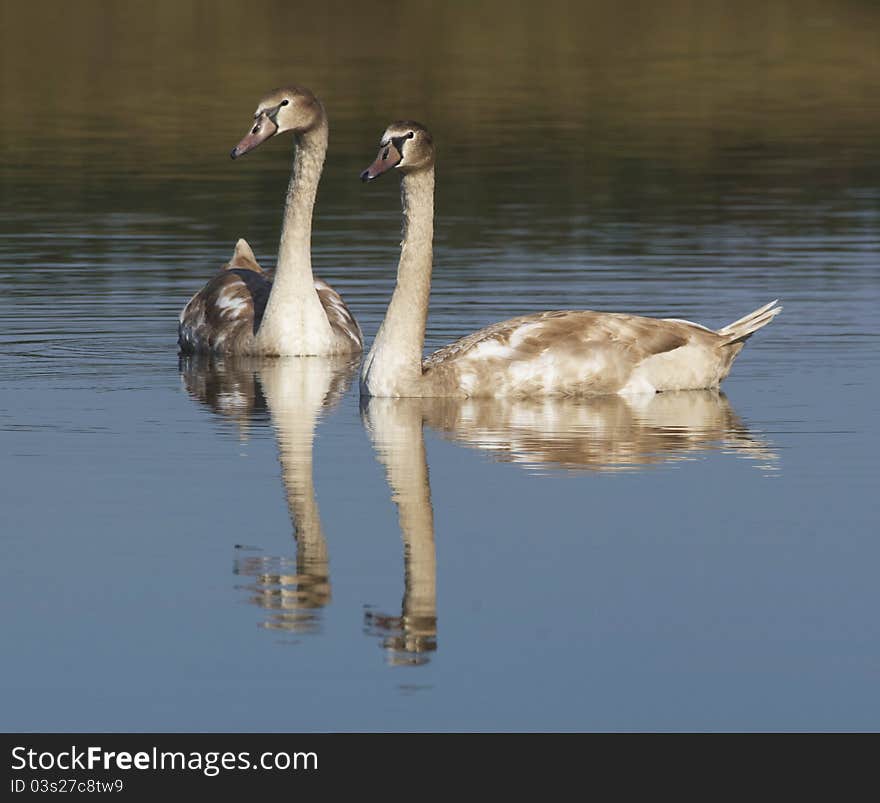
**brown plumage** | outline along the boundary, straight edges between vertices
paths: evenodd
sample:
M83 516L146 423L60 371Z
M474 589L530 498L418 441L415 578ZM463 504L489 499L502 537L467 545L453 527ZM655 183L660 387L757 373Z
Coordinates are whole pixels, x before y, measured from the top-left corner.
M626 383L633 364L686 345L692 338L706 340L706 331L688 324L669 322L668 326L658 326L658 321L630 315L560 310L522 316L494 324L458 340L429 355L423 362L423 375L427 381L447 384L455 376L466 383L469 396L520 395L586 395L618 392ZM531 363L536 365L543 360L563 365L569 361L589 362L595 369L575 372L549 386L547 372L524 371L518 381L511 376L512 365L517 364L525 368ZM504 387L508 392L497 393ZM476 363L480 369L474 373Z
M255 340L272 287L273 273L262 268L245 240L239 239L233 256L205 286L191 298L180 314L178 340L181 352L187 354L203 352L218 354L244 355L261 353ZM314 277L315 290L331 326L338 331L347 333L352 342L351 351L359 351L362 343L360 328L339 294L323 280Z
M717 332L691 322L675 319L657 319L625 314L567 310L543 312L496 323L450 344L425 358L422 364L423 383L440 388L457 387L459 394L440 393L424 395L458 395L474 397L551 395L556 396L576 396L716 388L727 375L745 340L756 330L770 321L781 310L772 303Z

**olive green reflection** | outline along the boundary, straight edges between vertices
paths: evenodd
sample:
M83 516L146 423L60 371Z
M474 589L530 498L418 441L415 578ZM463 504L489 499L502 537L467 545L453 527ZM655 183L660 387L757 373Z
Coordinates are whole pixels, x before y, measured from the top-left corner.
M62 3L40 0L0 5L0 199L11 208L77 208L98 211L181 214L217 230L224 248L267 222L266 197L282 198L285 154L278 152L256 164L232 165L227 156L263 91L295 81L313 89L326 105L330 122L330 153L318 205L324 209L366 204L355 179L365 151L391 118L416 118L428 123L438 142L440 212L456 211L449 244L503 244L512 227L534 219L567 220L556 239L573 235L579 215L625 206L630 219L659 216L677 205L724 203L729 194L752 196L797 188L802 201L845 197L853 188L874 186L880 170L875 133L880 125L876 78L880 55L880 4L853 0L746 0L736 3L597 1L402 3L389 12L343 0L314 3L268 0L217 4L182 0ZM353 223L361 234L374 223L367 217ZM258 252L277 242L267 231ZM528 199L525 216L516 206Z

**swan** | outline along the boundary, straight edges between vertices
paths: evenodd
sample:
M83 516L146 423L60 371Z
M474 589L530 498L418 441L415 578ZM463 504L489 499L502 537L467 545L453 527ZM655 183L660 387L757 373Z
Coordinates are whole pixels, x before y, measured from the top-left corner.
M715 389L728 374L733 361L749 336L772 320L781 310L775 300L717 331L682 319L656 319L627 314L564 310L539 312L496 323L462 338L422 359L432 268L434 170L434 138L424 126L411 120L392 123L381 137L378 157L359 177L367 183L395 167L400 173L403 214L403 237L396 284L387 312L361 371L361 393L366 396L391 397L495 397L625 395L677 390Z
M307 89L293 86L272 91L260 100L251 129L231 152L233 160L249 152L269 138L291 130L296 143L291 176L287 193L277 266L274 276L262 270L246 240L239 239L232 258L184 307L179 317L178 342L181 353L211 352L216 354L267 356L327 355L361 352L363 341L361 330L339 294L326 283L313 277L311 263L311 229L312 213L328 142L328 122L322 103Z
M553 397L507 399L419 398L371 398L362 400L361 416L378 462L384 467L390 495L398 510L399 525L403 541L404 589L399 615L368 607L363 618L367 632L380 638L390 664L424 664L438 648L437 565L434 516L424 431L426 427L448 440L488 452L494 460L513 463L533 472L562 471L566 473L640 471L669 462L692 460L716 449L745 457L767 471L778 458L767 442L753 435L731 407L722 391L707 390L634 396L606 395L580 399Z

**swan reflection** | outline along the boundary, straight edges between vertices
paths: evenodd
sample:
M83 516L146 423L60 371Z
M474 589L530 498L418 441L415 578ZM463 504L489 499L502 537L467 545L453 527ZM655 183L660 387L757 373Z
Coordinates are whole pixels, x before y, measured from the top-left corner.
M359 361L357 356L273 359L247 358L222 359L195 356L181 358L180 369L183 382L190 395L226 419L235 422L244 438L252 422L270 420L276 436L282 477L296 545L295 557L248 554L254 547L240 546L233 573L248 580L243 586L250 602L269 612L262 627L296 634L319 631L321 622L320 611L331 599L327 544L322 529L313 478L313 445L315 428L320 416L340 400L350 385Z
M579 399L438 399L424 400L425 422L444 437L467 446L490 451L498 461L518 463L531 470L606 471L636 470L654 464L693 459L701 453L717 449L747 458L763 469L773 469L777 457L767 441L753 434L737 416L723 392L708 390L661 393L627 399L616 395Z
M374 398L364 402L363 417L378 459L385 469L393 500L397 506L404 547L404 592L400 615L389 615L369 610L366 614L367 632L380 637L391 665L421 665L429 661L429 654L437 649L436 558L433 516L426 453L422 430L425 400Z
M750 431L721 392L692 391L639 398L484 400L374 398L362 401L362 418L398 509L404 560L403 596L400 611L388 613L369 608L365 615L366 632L380 640L391 665L424 665L438 648L437 573L434 524L424 426L455 443L490 452L494 459L520 464L530 471L601 472L644 469L663 463L694 459L711 451L728 452L770 469L777 458L770 443ZM322 414L337 403L348 389L357 368L358 358L222 359L189 357L181 360L181 375L189 394L224 418L235 423L244 437L253 422L270 421L276 435L281 472L296 543L295 556L265 556L242 548L234 567L251 602L268 612L263 627L295 634L319 631L322 609L331 599L327 544L322 529L313 478L313 447L315 428Z
M423 665L437 648L437 585L434 522L423 428L425 424L450 440L489 451L500 460L520 463L532 470L597 471L633 470L668 461L692 459L699 453L717 449L743 456L766 468L777 458L766 441L753 435L734 412L723 393L710 391L659 394L633 402L622 398L511 400L402 399L372 398L363 402L362 414L379 462L384 466L393 501L397 504L404 547L405 579L400 615L366 611L366 633L379 637L391 664Z

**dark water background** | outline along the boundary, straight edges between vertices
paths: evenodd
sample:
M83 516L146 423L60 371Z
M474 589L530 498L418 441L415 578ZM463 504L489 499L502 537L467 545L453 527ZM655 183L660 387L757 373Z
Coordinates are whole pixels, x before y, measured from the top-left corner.
M0 3L0 490L4 653L0 725L7 730L111 731L877 729L880 725L877 450L880 177L880 8L869 2L613 3L411 3L395 5L162 2ZM381 401L360 408L353 366L312 360L208 368L176 357L177 311L246 236L265 266L273 265L292 143L276 139L239 163L227 159L264 91L291 81L309 86L326 102L332 139L315 214L313 265L343 293L371 342L392 290L400 226L397 181L357 182L385 125L402 116L427 122L439 146L435 270L426 349L515 313L571 307L688 318L716 328L779 296L786 311L749 342L720 395L692 393L635 405L618 400L503 404Z

